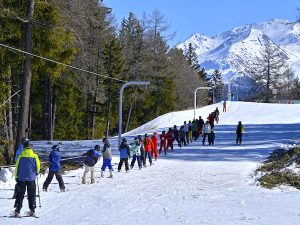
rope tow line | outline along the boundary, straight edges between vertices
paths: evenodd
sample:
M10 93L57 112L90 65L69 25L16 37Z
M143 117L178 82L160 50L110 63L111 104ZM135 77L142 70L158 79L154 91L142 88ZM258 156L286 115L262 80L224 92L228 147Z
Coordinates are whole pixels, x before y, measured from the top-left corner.
M44 60L47 61L61 65L69 68L81 71L98 76L113 80L118 81L123 83L127 82L127 81L103 75L90 71L80 68L63 63L47 58L34 54L27 52L13 47L7 46L9 45L5 45L1 43L0 42L0 46L10 49L14 51L20 52L25 54L39 58Z

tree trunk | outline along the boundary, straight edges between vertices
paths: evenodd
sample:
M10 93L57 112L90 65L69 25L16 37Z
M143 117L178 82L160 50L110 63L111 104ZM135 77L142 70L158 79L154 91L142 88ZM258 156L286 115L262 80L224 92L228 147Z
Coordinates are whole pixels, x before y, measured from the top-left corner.
M42 119L41 121L42 135L43 133L42 137L44 140L47 139L47 80L45 77L44 82L43 94L42 101Z
M90 95L88 91L86 98L86 102L87 100L86 105L86 111L88 114L88 116L86 120L86 128L88 128L90 127L90 123L89 120L90 122L89 111L90 113L89 106L89 99ZM88 141L90 138L90 133L89 129L87 129L87 137L86 137Z
M25 132L28 126L28 119L30 100L31 77L31 56L27 54L26 53L25 60L23 66L22 89L19 116L18 129L15 147L15 154L20 144L21 140L21 138L25 136ZM28 0L27 11L27 16L28 22L26 23L25 40L25 51L31 53L32 43L32 27L34 8L34 0Z
M52 105L52 122L51 137L50 135L51 139L49 140L53 140L54 136L55 123L56 115L56 96L57 95L53 94Z
M107 106L108 108L107 113L106 128L105 137L108 137L109 133L110 123L110 119L111 103L111 91L110 84L111 86L111 81L110 79L109 89L108 91L109 93Z
M266 103L269 103L269 99L270 89L270 63L268 60L267 75L267 88L266 99Z
M129 110L127 120L125 130L125 134L128 130L128 129L130 121L131 114L133 105L132 103L129 108Z
M51 80L49 76L46 76L47 86L47 138L48 140L52 140L51 136L52 130L52 95Z
M95 133L96 117L97 108L98 98L99 87L100 81L99 76L97 76L96 79L96 88L94 96L93 108L92 115L92 139L96 138L95 137Z

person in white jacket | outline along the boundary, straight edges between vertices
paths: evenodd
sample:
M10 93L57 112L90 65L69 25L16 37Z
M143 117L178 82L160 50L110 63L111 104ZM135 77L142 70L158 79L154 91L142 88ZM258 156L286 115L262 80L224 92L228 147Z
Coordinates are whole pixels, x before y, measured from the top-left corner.
M205 143L206 135L208 138L208 142L210 142L211 134L211 124L210 126L209 121L206 121L203 127L203 138L202 142L203 146Z
M184 121L183 129L185 133L186 137L186 141L188 145L189 143L189 123L188 125L186 121Z

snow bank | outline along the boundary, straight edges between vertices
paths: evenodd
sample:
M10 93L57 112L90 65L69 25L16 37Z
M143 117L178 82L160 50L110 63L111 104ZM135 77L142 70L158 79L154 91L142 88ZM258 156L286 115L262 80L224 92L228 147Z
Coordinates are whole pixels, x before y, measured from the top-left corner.
M5 183L10 181L14 179L14 168L1 168L0 173L0 184L1 182Z

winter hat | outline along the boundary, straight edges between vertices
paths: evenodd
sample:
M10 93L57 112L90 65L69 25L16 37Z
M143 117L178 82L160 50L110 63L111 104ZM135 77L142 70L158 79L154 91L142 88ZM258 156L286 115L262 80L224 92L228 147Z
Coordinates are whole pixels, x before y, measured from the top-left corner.
M59 148L59 145L53 145L52 148L52 150L57 150L58 152Z
M165 131L162 131L163 134L165 134Z
M30 146L30 142L29 139L26 138L23 143L22 143L24 148L29 147Z
M145 137L148 137L148 134L146 132Z
M122 138L122 142L127 142L126 138Z
M105 136L102 140L103 143L107 142L107 138Z
M100 146L99 145L95 145L94 149L95 147L95 150L100 151Z
M157 132L152 133L155 135L157 135Z

